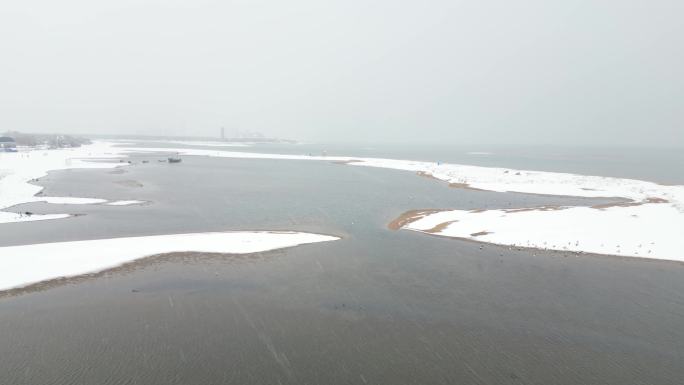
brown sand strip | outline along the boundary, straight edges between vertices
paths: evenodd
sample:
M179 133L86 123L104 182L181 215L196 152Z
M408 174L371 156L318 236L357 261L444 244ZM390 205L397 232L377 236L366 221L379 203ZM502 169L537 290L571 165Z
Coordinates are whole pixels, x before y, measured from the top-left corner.
M471 187L469 184L465 183L449 183L448 186L453 188L457 188L466 189L477 191L488 191L486 190ZM431 174L423 171L419 171L415 173L419 176L420 176L440 181L441 182L447 182L443 180L435 177Z
M626 207L639 206L648 203L669 203L669 201L665 199L657 197L649 197L641 202L632 201L624 202L609 203L605 204L591 206L591 208L598 209L602 209L614 207Z
M503 211L507 213L529 212L530 211L554 211L566 209L568 207L554 205L550 205L548 206L543 206L527 208L509 209L504 209Z
M596 209L604 209L614 207L624 207L639 206L643 204L642 202L628 201L630 202L618 202L602 204L591 206L591 208Z
M417 171L416 174L420 176L431 178L435 178L431 174L424 171Z
M428 215L440 212L446 210L438 209L419 209L417 210L411 210L404 213L395 219L388 223L387 227L392 230L398 230L407 225Z
M466 189L470 188L469 184L463 183L449 183L449 187L456 188L461 188Z
M443 181L435 177L431 174L427 172L423 171L419 171L415 173L417 174L416 175L420 176L437 180L441 181Z
M478 232L470 234L470 236L475 237L481 236L493 233L491 232L485 231L482 231Z
M424 231L432 234L439 233L445 229L451 224L457 222L458 222L458 220L454 220L452 221L448 221L440 224L436 226L431 229L427 230Z
M466 183L449 183L449 187L454 188L458 188L471 190L476 191L489 191L483 189L475 188Z

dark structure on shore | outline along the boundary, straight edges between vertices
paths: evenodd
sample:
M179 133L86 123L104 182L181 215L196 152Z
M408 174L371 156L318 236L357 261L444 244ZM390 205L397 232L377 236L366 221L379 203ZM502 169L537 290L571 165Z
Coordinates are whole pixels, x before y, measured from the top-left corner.
M6 136L1 136L0 139L0 152L17 152L16 143L14 139L14 138Z

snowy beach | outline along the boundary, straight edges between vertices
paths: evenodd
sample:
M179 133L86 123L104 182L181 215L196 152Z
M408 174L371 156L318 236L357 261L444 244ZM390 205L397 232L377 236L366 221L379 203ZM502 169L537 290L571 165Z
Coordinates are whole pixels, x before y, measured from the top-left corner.
M446 182L453 187L477 190L591 198L610 198L614 203L591 207L560 205L549 207L520 207L512 209L451 210L447 207L413 211L405 214L390 227L449 237L468 239L507 246L683 261L684 239L680 236L684 224L684 187L663 185L639 180L472 166L403 160L333 156L290 155L195 149L145 147L127 147L127 143L97 142L77 149L39 150L0 155L0 209L7 209L19 204L38 202L59 205L63 204L121 206L133 206L147 203L138 199L110 200L101 198L55 197L41 195L42 188L30 182L46 175L50 171L80 168L107 169L129 165L124 159L134 153L157 154L175 153L185 156L202 156L224 158L324 161L351 165L407 171ZM230 253L245 252L244 242L252 243L255 252L305 243L310 239L331 240L329 237L306 234L240 233L242 240L236 240L237 233L221 234L155 236L6 247L2 249L2 272L0 290L60 276L69 276L99 270L149 255L178 251L197 251ZM0 222L9 227L14 222L69 218L69 214L49 214L15 213L3 211L0 215ZM97 250L110 250L100 258L84 258Z
M504 245L659 259L684 260L682 230L684 226L684 186L669 186L641 180L560 173L403 160L336 156L321 156L274 154L196 149L132 148L121 151L166 152L173 151L182 155L230 158L327 161L342 164L409 171L446 182L452 187L490 191L592 198L610 198L616 201L604 207L559 207L553 210L537 207L524 207L514 211L482 210L467 212L445 208L421 217L420 221L408 221L402 228L450 237L463 238Z
M52 204L96 204L107 203L106 199L78 197L53 197L40 195L43 188L31 182L45 176L50 171L73 169L108 169L120 167L128 164L117 161L124 156L117 154L113 143L98 142L77 148L61 149L32 149L25 151L13 153L0 153L0 210L6 210L16 205L33 202L44 202ZM0 211L0 223L21 222L65 218L69 215L43 215Z
M682 241L678 229L684 228L684 186L668 186L650 182L630 179L449 164L391 159L258 153L186 148L126 147L127 142L97 142L78 149L62 150L41 150L1 155L3 176L0 180L0 210L27 202L45 202L55 204L104 204L114 206L145 203L134 199L111 202L98 198L52 197L38 196L42 188L29 182L44 175L49 171L73 168L112 168L128 165L117 161L132 153L175 153L185 156L203 156L227 158L326 161L350 165L410 171L446 182L451 186L489 191L595 198L614 198L616 204L605 207L559 207L553 210L536 207L527 207L523 210L505 211L500 210L467 212L445 208L426 215L417 221L410 220L402 227L408 230L421 231L443 236L464 238L510 246L518 246L661 259L683 260ZM64 218L69 216L60 214L40 215L0 212L0 223ZM200 147L207 142L197 142ZM185 144L195 144L186 140Z
M69 277L96 272L111 268L149 256L175 252L193 252L242 254L259 252L296 246L304 244L337 240L339 238L331 236L297 232L241 231L238 232L179 234L51 243L18 246L0 247L0 291L29 285L35 283L57 278Z

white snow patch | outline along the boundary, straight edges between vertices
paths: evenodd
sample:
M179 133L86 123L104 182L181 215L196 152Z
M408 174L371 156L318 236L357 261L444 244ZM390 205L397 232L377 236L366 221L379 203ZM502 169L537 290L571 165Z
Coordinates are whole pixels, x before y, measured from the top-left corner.
M127 164L112 161L125 156L121 154L121 150L114 147L115 143L95 142L95 143L77 148L44 150L42 149L15 153L0 153L0 210L21 204L33 202L45 202L55 204L95 204L107 202L106 200L94 198L60 197L36 196L43 188L30 182L45 176L49 171L81 168L96 169L106 169L119 167ZM66 214L33 215L29 217L13 213L3 213L0 218L0 223L6 223L65 218L70 216Z
M293 232L243 231L162 235L51 243L4 247L0 247L0 290L22 287L39 282L57 278L74 276L101 271L110 268L148 256L173 252L237 253L241 254L258 252L312 243L337 240L339 237L309 233Z
M27 222L44 220L59 219L70 217L72 215L66 214L34 214L28 215L24 213L0 212L0 224L8 223Z
M684 238L682 234L684 227L684 216L669 205L656 203L637 206L623 207L618 206L601 209L586 207L561 207L556 210L545 211L541 210L518 211L514 210L496 210L476 211L454 210L435 213L408 224L404 228L443 236L469 239L509 246L603 254L684 261ZM429 231L442 224L449 224L440 231Z
M77 205L88 204L97 204L106 202L108 201L104 199L94 198L89 198L67 197L56 197L40 196L35 198L34 202L43 202L53 204L73 204Z
M117 201L111 201L107 203L106 204L106 205L113 206L120 206L137 205L146 203L146 201L136 200L119 200Z

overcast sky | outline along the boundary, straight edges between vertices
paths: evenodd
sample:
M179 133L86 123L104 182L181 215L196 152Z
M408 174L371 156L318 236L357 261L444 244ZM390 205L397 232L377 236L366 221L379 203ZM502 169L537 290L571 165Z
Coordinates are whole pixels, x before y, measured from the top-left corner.
M368 141L517 144L684 145L684 0L648 0L526 1L279 0L223 1L195 0L0 0L0 131L170 135L218 135L221 125L228 130L259 131L267 135L314 141Z

